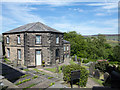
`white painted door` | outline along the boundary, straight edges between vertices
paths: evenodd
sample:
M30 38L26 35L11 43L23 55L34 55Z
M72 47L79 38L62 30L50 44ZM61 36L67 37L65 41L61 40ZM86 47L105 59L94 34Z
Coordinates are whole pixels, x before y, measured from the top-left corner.
M36 52L36 65L41 65L42 64L41 61L41 52L42 51L38 50Z

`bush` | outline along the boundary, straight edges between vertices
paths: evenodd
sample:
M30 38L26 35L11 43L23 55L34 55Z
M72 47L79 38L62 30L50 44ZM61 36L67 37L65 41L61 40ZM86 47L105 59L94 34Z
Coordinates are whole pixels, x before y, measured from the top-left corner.
M83 60L82 64L83 63L88 63L90 61L88 60Z
M63 74L64 75L63 79L68 82L70 82L71 75L71 71L78 70L80 70L81 73L80 76L79 84L81 87L85 87L87 82L88 76L88 72L85 68L80 66L81 65L75 64L73 65L68 65L64 67Z
M98 61L95 65L95 69L98 69L102 72L106 72L107 70L107 66L109 65L107 61Z

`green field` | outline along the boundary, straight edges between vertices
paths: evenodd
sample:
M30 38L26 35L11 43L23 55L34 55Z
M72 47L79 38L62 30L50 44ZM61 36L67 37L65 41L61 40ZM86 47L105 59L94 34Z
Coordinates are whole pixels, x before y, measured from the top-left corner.
M107 41L106 43L108 43L112 46L114 46L118 45L119 41L118 43L118 39L120 39L118 36L119 35L112 34L109 34L105 35L105 37ZM97 39L97 35L85 35L85 37L96 37ZM104 34L103 33L103 35L104 35ZM83 34L83 36L84 36L84 35Z

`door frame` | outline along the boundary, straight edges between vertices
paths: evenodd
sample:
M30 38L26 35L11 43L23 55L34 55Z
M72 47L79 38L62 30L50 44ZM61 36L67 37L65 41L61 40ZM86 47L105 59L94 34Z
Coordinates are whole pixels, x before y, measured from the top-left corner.
M36 51L41 51L41 66L42 64L42 59L43 61L42 53L42 49L35 49L35 66L40 66L36 64L37 60L36 62Z

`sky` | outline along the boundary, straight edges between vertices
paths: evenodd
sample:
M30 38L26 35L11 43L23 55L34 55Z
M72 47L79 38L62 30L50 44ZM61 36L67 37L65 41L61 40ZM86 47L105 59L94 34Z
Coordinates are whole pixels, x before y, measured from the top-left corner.
M81 34L84 35L105 34L117 34L118 32L118 0L99 0L99 3L98 0L54 0L10 0L1 0L0 5L0 33L2 33L13 29L26 24L34 22L40 22L58 30L64 32L76 31L76 32Z

